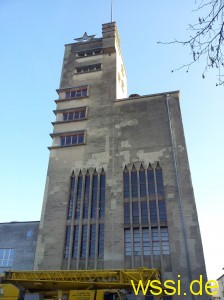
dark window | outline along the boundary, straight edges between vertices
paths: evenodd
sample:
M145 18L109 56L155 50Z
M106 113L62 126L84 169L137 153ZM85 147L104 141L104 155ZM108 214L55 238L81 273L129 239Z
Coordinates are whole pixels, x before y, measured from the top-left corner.
M71 219L72 218L72 214L74 202L74 198L75 186L75 176L73 176L71 177L70 192L69 202L68 213L68 219Z
M82 228L82 232L81 247L81 256L80 254L81 258L82 258L86 257L87 241L87 225L83 225Z
M99 224L99 233L98 248L98 256L99 258L103 258L104 254L104 224Z
M133 233L134 249L134 254L135 256L139 256L141 254L140 239L140 230L138 229L133 229Z
M124 186L124 198L128 198L130 197L129 182L129 174L126 170L123 174Z
M78 254L78 244L79 230L79 226L74 226L74 231L73 246L73 251L72 256L73 258L77 258Z
M143 170L139 172L139 176L140 188L140 197L146 197L146 184L145 171Z
M157 166L156 169L156 178L157 188L157 192L158 196L164 197L164 192L163 179L162 170L161 168Z
M148 202L145 201L141 202L141 220L142 224L148 224L148 214L147 203Z
M91 212L91 218L95 219L96 217L97 207L97 203L98 187L98 175L96 174L94 174L93 177L92 194Z
M152 236L153 250L152 248L153 252L153 255L160 255L160 251L159 236L158 228L152 228Z
M66 92L65 94L65 98L67 99L71 98L75 98L86 97L87 95L87 88L81 88L83 89L78 89Z
M125 254L126 256L130 256L131 254L131 234L130 229L125 229L124 232L125 249Z
M137 198L138 196L138 191L137 176L137 171L132 171L131 174L131 178L132 192L132 196L133 198Z
M138 224L139 222L139 209L138 202L133 202L132 205L132 210L133 224Z
M129 203L124 203L124 223L126 224L130 224L130 203L128 202Z
M101 64L96 64L92 65L79 67L76 68L77 73L83 73L96 71L101 70Z
M102 53L102 49L94 49L92 50L79 52L77 53L78 57L92 56L95 55L100 54Z
M96 225L94 224L90 226L90 234L89 249L89 257L95 257L95 250L96 234Z
M157 216L157 210L156 201L151 201L149 202L150 206L150 220L153 224L153 222L157 222L158 221Z
M76 202L75 211L75 219L79 219L80 215L81 204L82 194L82 188L83 176L79 175L78 179L77 194Z
M84 133L79 133L79 134L63 136L60 137L61 145L61 146L74 145L79 144L83 144L84 142Z
M80 120L85 118L86 110L84 109L79 109L81 110L70 111L72 112L67 112L63 113L63 120L65 121L76 120Z
M165 201L163 200L161 200L158 202L159 206L159 211L160 221L162 222L166 222L167 220L166 210Z
M88 214L89 200L90 183L90 176L88 175L86 175L85 180L85 188L84 195L83 210L83 218L86 219L88 218Z
M151 197L155 197L155 187L154 174L152 169L148 169L147 171L148 181L148 186L149 196Z
M65 247L64 250L64 258L68 258L69 252L70 241L71 233L71 226L67 226L66 231Z
M103 218L105 213L105 174L101 174L100 177L100 192L99 209L99 218Z
M151 255L150 246L149 232L149 228L142 228L142 237L143 251L143 255L147 256Z

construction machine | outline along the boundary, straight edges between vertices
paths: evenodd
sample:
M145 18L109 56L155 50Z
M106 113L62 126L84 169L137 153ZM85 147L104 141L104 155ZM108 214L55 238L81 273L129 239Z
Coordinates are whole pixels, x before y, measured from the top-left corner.
M159 269L138 268L138 269L104 270L78 270L44 271L7 271L1 276L0 283L0 300L68 300L131 300L136 297L141 298L141 296L134 296L133 284L137 287L141 279L143 285L147 284L148 280L159 280L161 283L160 273Z

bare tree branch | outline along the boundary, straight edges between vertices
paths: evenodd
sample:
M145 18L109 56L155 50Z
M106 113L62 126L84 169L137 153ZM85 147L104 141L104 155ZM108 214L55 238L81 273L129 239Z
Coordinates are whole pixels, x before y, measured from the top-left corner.
M217 68L217 77L218 79L216 85L224 85L224 55L223 51L224 43L224 0L201 0L200 4L197 7L194 12L203 12L204 8L209 11L202 17L199 17L197 23L190 25L188 29L194 33L190 36L188 40L182 41L175 40L171 42L157 42L163 44L173 44L177 43L185 46L189 46L191 51L192 56L192 60L188 63L183 65L171 71L173 72L185 68L187 72L188 72L192 64L196 62L201 58L205 58L205 66L201 77L205 78L205 73L209 71L210 68Z

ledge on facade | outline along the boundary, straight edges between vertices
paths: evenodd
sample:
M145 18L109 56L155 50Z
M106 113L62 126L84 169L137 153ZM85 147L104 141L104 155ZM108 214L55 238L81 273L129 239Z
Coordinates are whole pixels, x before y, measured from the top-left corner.
M82 109L87 109L87 106L80 106L78 107L72 107L63 109L59 109L53 110L54 114L56 115L58 113L64 112L69 111L67 112L79 109L81 110Z
M57 93L65 91L68 91L74 89L78 89L87 88L90 86L88 85L83 85L79 86L69 86L57 89L56 90Z
M77 100L75 101L80 100L84 98L88 98L90 96L86 95L88 96L80 97L67 98L61 99L57 99L53 101L56 103L58 103L68 101L75 100Z
M50 150L64 148L74 147L86 145L85 141L84 143L80 144L66 145L63 146L59 145L51 146L47 148Z
M115 99L114 102L130 101L140 99L159 96L165 95L164 96L172 94L179 94L180 91L178 90L174 91L166 92L151 94L141 96L131 97L119 99Z
M82 129L82 130L71 131L67 131L63 132L53 133L49 134L52 138L58 136L63 135L67 135L74 134L85 133L86 135L86 129Z
M82 119L69 120L63 121L57 121L51 122L52 125L56 125L66 123L75 122L87 120L87 118L84 118Z

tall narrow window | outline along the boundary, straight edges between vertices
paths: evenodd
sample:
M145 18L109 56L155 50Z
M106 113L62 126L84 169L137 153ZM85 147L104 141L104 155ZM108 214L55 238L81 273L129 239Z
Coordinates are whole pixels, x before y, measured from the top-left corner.
M70 182L70 195L69 200L68 215L68 219L71 219L72 218L72 214L74 202L75 188L75 175L73 171Z
M65 247L64 248L64 258L68 258L69 252L70 241L71 231L71 226L67 226L66 231Z
M124 234L125 250L125 256L131 256L131 234L130 229L126 229L124 230Z
M97 202L98 186L98 176L96 170L93 176L92 192L92 196L91 211L91 218L95 219L96 217Z
M148 256L151 254L150 247L149 231L149 228L142 228L142 237L143 251L143 255Z
M139 173L139 177L140 189L140 197L146 197L146 184L145 171L142 165L141 166Z
M132 196L133 198L137 198L138 196L138 190L137 175L137 171L133 165L133 167L131 173L131 178L132 192Z
M98 246L98 256L99 258L103 258L104 254L104 224L99 224L99 231Z
M149 196L154 198L155 196L155 186L154 173L152 168L150 164L147 171L148 181L148 186Z
M124 189L124 198L128 198L130 197L129 182L129 173L127 168L126 166L123 173Z
M139 222L139 211L138 202L133 202L132 205L132 212L133 224L138 224Z
M81 258L85 258L86 257L87 243L87 225L83 225L82 228L82 232L81 247L81 255L80 253Z
M148 202L145 201L141 202L141 223L144 224L148 224L148 212L147 203Z
M86 219L88 218L88 214L89 200L90 183L90 176L88 172L88 170L85 178L85 189L84 194L83 211L83 218Z
M93 223L90 227L90 234L89 249L89 257L95 257L95 250L96 234L96 225L94 224Z
M153 255L160 255L160 251L159 236L158 228L152 228L152 236L153 250L152 248L153 252Z
M126 224L130 224L130 206L129 202L125 202L127 203L124 203L124 223Z
M79 226L74 226L74 231L73 246L73 250L72 257L76 259L77 259L78 255L78 244L79 230Z
M100 192L99 209L99 218L103 218L105 213L105 174L103 170L102 171L102 172L100 176Z
M157 164L156 171L156 176L157 192L158 196L162 196L160 197L164 196L164 191L163 180L162 169L159 164Z
M139 256L141 254L140 239L140 232L139 227L138 229L134 229L133 232L134 249L134 254L135 256Z
M157 216L157 212L156 201L151 201L149 202L150 206L150 220L153 224L154 223L158 221Z
M76 202L75 213L75 219L79 219L80 215L81 204L82 194L82 187L83 177L81 171L80 172L78 178L77 194Z

